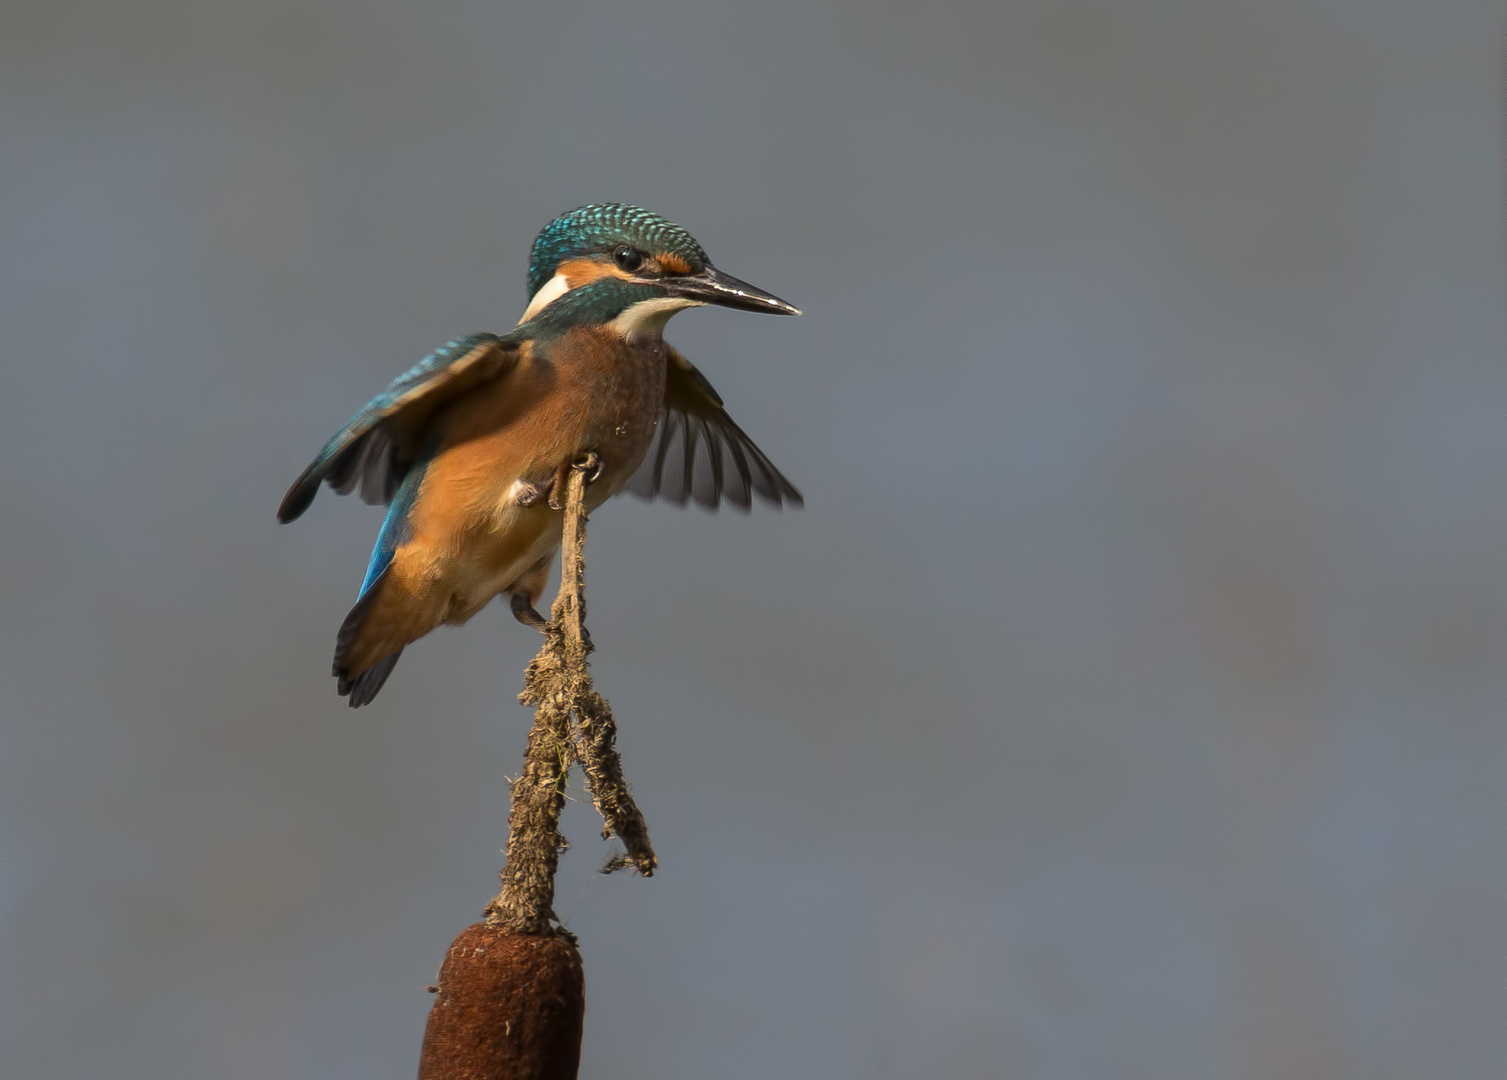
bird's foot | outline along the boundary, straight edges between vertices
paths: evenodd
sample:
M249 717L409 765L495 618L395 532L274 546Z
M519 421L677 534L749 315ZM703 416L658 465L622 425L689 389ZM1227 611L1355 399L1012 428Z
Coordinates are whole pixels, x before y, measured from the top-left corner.
M605 464L600 454L595 451L589 451L581 458L571 463L572 468L585 474L585 482L590 485L600 478L604 470Z
M605 464L600 454L595 451L589 451L580 458L563 462L558 466L555 475L549 483L549 491L548 505L555 510L564 510L563 500L568 482L569 472L573 469L585 473L585 480L588 485L599 479L604 470Z
M533 606L527 594L515 593L510 596L510 608L513 615L519 622L542 632L548 627L547 621Z
M564 500L570 465L568 460L560 463L553 478L549 482L548 504L551 509L559 511L564 509Z
M544 497L548 488L539 486L520 479L518 483L519 491L515 501L519 507L529 507L538 502L540 498Z

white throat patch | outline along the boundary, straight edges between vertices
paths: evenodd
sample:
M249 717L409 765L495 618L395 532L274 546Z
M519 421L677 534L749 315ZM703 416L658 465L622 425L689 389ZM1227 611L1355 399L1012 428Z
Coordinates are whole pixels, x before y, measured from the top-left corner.
M703 302L680 297L659 297L638 302L629 307L607 325L621 337L630 341L661 336L668 321L675 313L690 307L704 306Z
M533 296L519 321L519 325L532 319L550 304L570 290L569 282L563 274L557 273Z

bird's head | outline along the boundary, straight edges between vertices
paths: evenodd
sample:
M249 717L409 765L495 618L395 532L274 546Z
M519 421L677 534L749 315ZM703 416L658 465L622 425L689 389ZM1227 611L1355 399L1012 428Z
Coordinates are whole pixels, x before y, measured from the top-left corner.
M610 203L588 205L563 215L546 225L533 244L528 276L530 302L520 322L530 321L548 310L550 318L576 323L591 321L612 324L625 338L660 334L671 315L688 307L710 304L764 313L799 315L799 308L716 269L695 239L680 226L638 207Z

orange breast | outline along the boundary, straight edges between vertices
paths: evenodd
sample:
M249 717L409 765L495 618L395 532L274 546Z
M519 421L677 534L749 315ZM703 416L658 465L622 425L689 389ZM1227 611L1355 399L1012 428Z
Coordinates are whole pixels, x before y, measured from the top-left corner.
M435 418L445 432L445 442L428 467L409 517L410 539L403 545L409 566L425 566L430 576L448 581L457 576L500 581L499 590L559 544L560 514L540 502L530 508L517 507L515 481L546 484L560 464L594 450L604 457L605 471L589 492L590 505L598 505L628 481L650 444L664 389L664 354L651 346L629 346L605 329L577 329L552 343L544 357L525 356L506 377L466 395Z

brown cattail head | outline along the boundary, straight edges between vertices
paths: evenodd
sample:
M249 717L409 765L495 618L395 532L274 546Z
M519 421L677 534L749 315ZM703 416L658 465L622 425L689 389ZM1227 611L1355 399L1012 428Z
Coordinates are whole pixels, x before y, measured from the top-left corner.
M518 934L499 926L478 923L467 928L453 941L440 970L437 994L428 1020L419 1067L419 1080L575 1080L578 1071L584 1012L584 975L579 951L567 939L556 936Z

